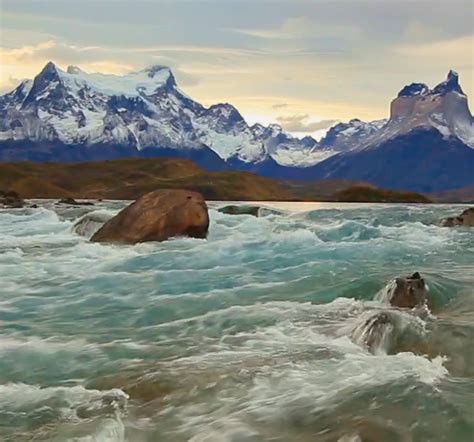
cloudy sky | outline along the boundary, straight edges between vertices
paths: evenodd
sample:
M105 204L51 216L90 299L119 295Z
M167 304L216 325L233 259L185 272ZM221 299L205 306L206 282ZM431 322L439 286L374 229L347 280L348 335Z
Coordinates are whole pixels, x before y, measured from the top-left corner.
M474 8L472 0L146 0L0 0L0 93L12 89L21 79L34 77L48 60L52 60L60 66L77 65L87 71L122 73L154 64L172 66L180 88L206 106L218 102L229 102L235 105L250 122L281 122L286 129L296 133L317 133L336 121L343 121L355 117L367 120L387 117L390 99L406 84L415 81L434 85L443 79L451 68L459 72L464 91L472 98L474 91Z

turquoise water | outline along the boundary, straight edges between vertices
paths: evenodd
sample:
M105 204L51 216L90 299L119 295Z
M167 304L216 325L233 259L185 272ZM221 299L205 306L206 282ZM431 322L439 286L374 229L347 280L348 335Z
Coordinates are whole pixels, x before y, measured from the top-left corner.
M38 209L3 210L0 215L0 440L155 441L231 442L272 441L474 441L474 230L436 227L437 219L463 211L461 206L345 205L289 205L283 214L261 217L224 215L211 208L211 225L208 240L184 239L130 246L95 245L72 231L73 222L89 210L116 213L124 203L104 202L95 207L76 209L45 203ZM416 317L404 313L406 326L397 347L375 355L353 341L350 334L369 310L389 308L372 300L392 277L420 271L428 283L432 312Z

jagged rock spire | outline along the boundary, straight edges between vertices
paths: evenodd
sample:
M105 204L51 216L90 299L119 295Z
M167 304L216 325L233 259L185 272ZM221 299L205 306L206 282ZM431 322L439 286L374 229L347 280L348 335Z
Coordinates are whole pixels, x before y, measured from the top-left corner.
M457 72L450 70L447 76L446 80L440 83L433 89L432 94L442 94L450 92L457 92L461 94L464 94L461 87L459 83L459 76Z

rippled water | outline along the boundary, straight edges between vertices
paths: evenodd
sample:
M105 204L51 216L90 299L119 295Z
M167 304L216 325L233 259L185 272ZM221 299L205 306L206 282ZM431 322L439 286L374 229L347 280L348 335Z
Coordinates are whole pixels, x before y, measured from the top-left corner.
M474 231L436 227L439 217L460 213L461 206L341 205L288 205L285 213L260 218L224 215L212 209L208 240L184 239L130 246L96 245L73 233L72 224L88 210L116 213L123 204L106 202L94 207L74 209L43 202L41 208L0 211L0 440L159 441L407 441L472 441L474 433ZM372 299L392 277L420 271L429 285L432 312L418 317L398 311L405 318L396 343L374 354L351 339L352 332L370 311L389 308Z

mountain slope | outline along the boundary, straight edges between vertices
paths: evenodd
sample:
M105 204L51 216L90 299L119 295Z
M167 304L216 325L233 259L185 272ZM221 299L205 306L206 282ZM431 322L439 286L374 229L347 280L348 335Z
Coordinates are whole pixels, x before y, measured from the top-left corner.
M364 181L388 189L395 189L412 190L420 192L433 192L466 186L474 181L474 150L463 143L455 137L446 138L436 129L427 129L419 128L408 133L385 141L373 148L339 154L315 166L313 173L319 179L344 179Z

